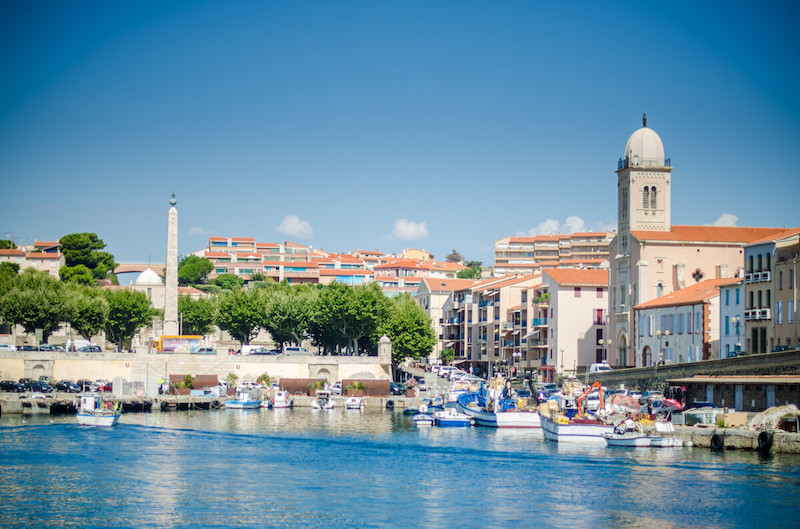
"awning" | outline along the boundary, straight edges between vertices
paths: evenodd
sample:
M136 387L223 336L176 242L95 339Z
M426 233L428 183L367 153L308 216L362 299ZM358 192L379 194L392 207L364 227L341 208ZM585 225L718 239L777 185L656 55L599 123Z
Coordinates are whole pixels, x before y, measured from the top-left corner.
M452 362L451 361L451 365L458 365L466 362L470 362L472 360L467 359L464 359L460 360L456 360Z
M526 339L539 333L542 329L540 328L538 329L536 329L523 336L523 339Z
M520 330L517 330L513 332L513 335L518 335L520 332Z

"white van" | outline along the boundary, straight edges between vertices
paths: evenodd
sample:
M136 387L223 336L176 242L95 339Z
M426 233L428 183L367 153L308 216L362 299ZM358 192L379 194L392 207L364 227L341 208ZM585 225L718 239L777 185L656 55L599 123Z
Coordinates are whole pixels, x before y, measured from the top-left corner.
M612 368L606 363L593 363L589 369L589 373L593 373L608 372L612 371Z
M65 347L66 351L77 351L85 347L89 347L93 345L89 340L81 339L70 339L66 341Z
M441 366L438 370L437 374L441 377L447 377L449 373L457 369L453 366Z
M305 347L293 346L287 346L289 345L283 347L283 355L306 355L310 354L309 350Z

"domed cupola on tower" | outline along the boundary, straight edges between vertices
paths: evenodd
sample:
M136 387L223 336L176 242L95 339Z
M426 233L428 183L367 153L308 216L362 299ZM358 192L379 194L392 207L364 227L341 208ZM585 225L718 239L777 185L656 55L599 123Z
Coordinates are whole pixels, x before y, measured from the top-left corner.
M627 252L628 232L632 230L643 230L666 231L671 229L670 209L671 169L671 161L666 158L662 141L658 134L647 126L647 118L644 114L642 127L631 134L626 144L624 155L618 162L618 233L621 240L621 249L623 254Z

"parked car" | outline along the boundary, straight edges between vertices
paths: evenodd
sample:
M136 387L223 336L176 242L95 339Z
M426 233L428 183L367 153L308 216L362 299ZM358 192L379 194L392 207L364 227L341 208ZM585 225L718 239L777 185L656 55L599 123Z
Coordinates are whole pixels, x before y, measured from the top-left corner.
M391 381L390 386L390 391L391 395L401 395L405 394L405 386L402 385Z
M99 346L95 345L88 345L90 346L85 346L78 349L78 352L102 352L102 350Z
M688 403L684 410L685 411L692 409L696 409L705 407L714 408L718 408L715 404L711 402L698 401L694 402Z
M76 380L76 384L80 389L80 391L96 391L97 387L94 381L84 379Z
M0 344L0 351L16 351L17 347L15 345L11 344Z
M39 348L29 345L22 345L17 347L18 352L19 351L37 351L38 349Z
M532 394L530 390L525 389L521 389L516 391L517 397L520 398L524 398L528 399L531 398Z
M778 352L787 351L791 350L789 346L787 345L777 345L772 347L771 352Z
M58 391L73 393L77 393L81 391L80 386L74 382L67 380L61 380L55 384L55 389Z
M0 391L4 391L11 392L21 393L25 391L25 386L18 382L11 380L6 380L4 381L0 381Z
M97 387L97 391L103 392L108 391L110 391L109 392L113 390L113 386L112 382L108 382L104 380L97 380L95 383Z
M592 373L609 372L613 369L606 363L594 363L590 365L589 371L590 375Z
M216 350L212 348L202 348L198 349L197 354L214 355L216 354Z
M52 393L54 390L54 388L48 384L44 382L38 381L29 381L25 386L25 390L27 391L43 393Z
M639 399L640 404L644 405L651 401L658 399L659 400L663 400L664 396L661 392L652 390L647 390L649 391L645 391Z

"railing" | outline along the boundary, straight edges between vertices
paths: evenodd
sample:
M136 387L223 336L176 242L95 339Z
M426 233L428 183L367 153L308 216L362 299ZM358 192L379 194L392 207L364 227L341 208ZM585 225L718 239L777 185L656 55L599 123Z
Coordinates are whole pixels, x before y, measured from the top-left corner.
M502 323L502 330L506 331L515 329L514 328L514 324L515 323L506 321Z
M548 324L548 318L534 318L532 321L532 326L536 327L540 327L547 326Z
M671 167L671 158L659 159L640 159L636 156L632 162L626 157L618 160L618 170L621 169L631 167Z
M547 339L541 338L533 338L528 344L534 347L545 347L549 344L548 343Z
M766 320L771 319L771 308L755 308L753 309L745 309L744 314L745 319L750 321L755 320Z
M745 273L745 283L767 282L771 281L771 272L768 270L764 271Z

